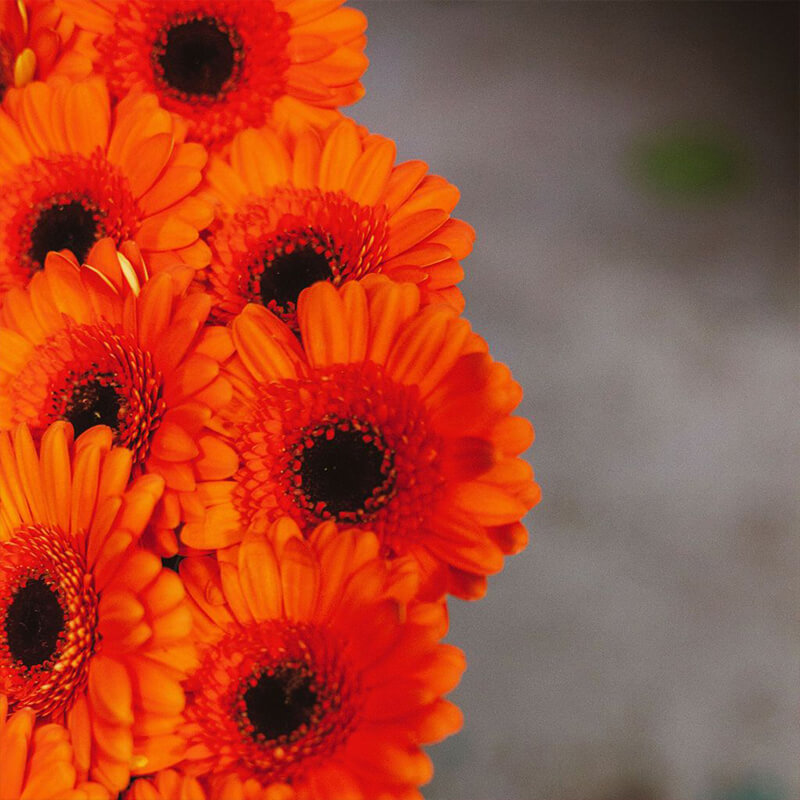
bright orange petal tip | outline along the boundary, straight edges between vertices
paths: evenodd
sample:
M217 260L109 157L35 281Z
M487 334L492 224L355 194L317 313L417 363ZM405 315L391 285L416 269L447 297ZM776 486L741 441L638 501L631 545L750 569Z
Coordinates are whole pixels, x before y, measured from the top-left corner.
M109 240L101 240L88 255L90 263L79 268L73 256L50 253L45 268L36 274L27 289L10 291L0 314L0 431L27 422L37 441L49 424L58 419L69 421L79 433L101 423L111 427L114 443L131 450L136 474L158 475L168 487L153 522L154 541L163 554L173 554L176 546L172 531L185 516L199 481L231 477L238 464L231 450L209 426L214 415L231 399L231 384L221 373L221 364L233 350L228 331L206 326L211 301L205 294L188 294L194 271L185 265L167 269L147 280L143 261L133 245L116 250Z
M296 800L297 796L292 788L286 784L262 786L256 781L232 773L222 778L198 778L184 774L180 769L167 769L150 776L136 778L125 792L121 793L120 800ZM403 794L404 800L414 795ZM341 800L342 795L337 795L336 800ZM422 800L415 796L413 800Z
M317 281L327 281L337 286L375 272L420 285L423 303L443 301L462 311L464 300L456 286L464 274L459 261L469 254L475 236L471 226L450 216L460 196L457 188L439 176L428 174L427 165L420 161L395 163L396 145L388 138L371 134L346 119L321 135L306 133L294 142L267 130L245 130L236 135L227 154L211 158L202 195L216 206L218 218L209 240L214 258L206 273L218 318L227 322L249 302L263 304L289 324L296 326L296 303L301 290Z
M110 800L109 792L101 784L86 781L79 777L80 767L75 755L75 749L69 730L60 724L37 722L35 712L28 707L9 713L9 698L0 692L0 796L5 800Z
M325 128L340 117L338 107L354 103L364 94L360 79L368 63L364 55L366 19L360 11L342 6L342 0L310 3L304 0L262 0L258 2L230 2L226 0L114 0L58 0L62 9L81 29L97 34L96 50L86 49L97 71L107 78L113 96L122 97L134 86L156 94L162 107L168 109L187 127L189 137L212 147L225 145L239 129L266 125L292 135L308 128ZM202 53L203 61L198 67L198 53Z
M23 87L34 80L44 80L51 76L63 76L73 79L86 78L91 71L91 61L88 55L94 35L76 28L74 22L63 14L58 3L51 0L1 0L0 5L0 101L8 87Z
M137 546L163 491L164 480L154 475L131 477L134 458L130 450L113 446L111 429L98 425L75 440L71 424L58 421L46 429L37 445L26 425L0 434L0 687L12 710L28 708L47 721L67 726L74 748L75 776L101 783L115 794L128 784L131 768L154 748L161 752L160 766L167 767L177 759L171 733L185 705L180 681L197 662L190 634L191 620L183 585L176 574L163 568L159 558Z
M232 447L241 465L231 479L213 484L213 491L198 490L204 508L182 528L181 537L186 546L217 549L238 542L247 523L268 524L287 514L304 529L328 520L376 531L385 557L414 559L422 573L422 596L432 598L448 592L472 599L484 593L487 575L501 571L505 555L520 551L526 540L520 520L538 500L540 491L529 465L518 457L532 442L531 424L512 415L522 396L507 367L492 360L482 339L446 304L421 305L421 291L413 284L396 284L384 276L372 276L337 287L321 281L301 293L298 309L299 336L262 306L248 305L230 326L237 356L227 365L234 388L234 402L222 412L229 422Z
M0 199L0 296L13 286L23 286L42 267L49 251L70 250L81 263L99 240L109 236L118 247L128 240L134 241L153 273L178 261L199 269L207 264L211 255L199 234L210 224L213 214L210 206L192 194L200 183L207 156L202 144L185 144L169 113L159 108L155 96L137 93L125 97L112 110L106 84L96 77L78 82L52 79L49 83L34 82L23 89L10 89L0 112L0 180L4 186Z
M174 769L165 769L152 776L136 778L120 796L120 800L223 800L222 798L210 797L197 779L193 777L187 776ZM239 797L245 800L245 794L230 795L229 800ZM254 800L249 796L246 800Z
M250 528L240 545L219 552L217 557L188 558L179 568L191 599L201 666L187 679L187 705L179 734L185 743L185 759L179 767L207 787L209 798L241 796L293 800L336 800L344 796L358 800L416 796L417 787L431 779L432 767L421 746L448 736L461 726L460 712L442 697L458 683L465 665L462 652L440 642L448 626L444 604L415 601L414 577L403 562L388 562L381 556L379 539L371 532L325 523L304 535L290 518L280 518L266 532ZM233 791L243 786L251 788L244 796Z

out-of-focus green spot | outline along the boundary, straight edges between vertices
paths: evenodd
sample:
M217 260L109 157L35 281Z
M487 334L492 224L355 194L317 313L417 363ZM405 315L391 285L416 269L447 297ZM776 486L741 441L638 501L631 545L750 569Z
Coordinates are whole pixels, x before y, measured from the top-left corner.
M716 200L723 199L731 194L742 180L745 172L745 162L744 149L725 133L703 130L682 129L652 133L641 137L634 144L632 151L634 172L639 182L647 189L667 199L682 200Z
M789 800L788 793L773 780L767 776L752 776L714 793L711 800Z

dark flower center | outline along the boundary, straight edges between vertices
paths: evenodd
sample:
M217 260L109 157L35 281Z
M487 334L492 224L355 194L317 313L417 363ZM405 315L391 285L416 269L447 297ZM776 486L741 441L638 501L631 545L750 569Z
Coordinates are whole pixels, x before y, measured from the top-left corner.
M31 244L29 255L35 267L43 267L48 252L66 249L71 251L79 262L83 261L98 237L98 224L97 211L87 201L74 200L63 203L57 202L42 210L38 217L31 233Z
M88 379L76 383L65 411L63 417L73 425L75 437L96 425L106 425L116 431L119 426L121 411L124 406L124 401L119 393L117 385L100 376Z
M345 423L335 427L328 427L315 432L310 441L304 440L300 470L301 490L312 510L319 516L347 516L379 508L391 492L394 482L393 457L373 429Z
M236 54L241 48L238 38L223 22L210 17L203 17L171 25L156 43L153 55L163 79L169 87L190 96L212 98L218 96L227 82L231 80L237 65Z
M282 665L262 673L255 684L244 693L244 700L248 719L257 737L270 740L291 736L304 726L308 726L317 710L318 698L311 675L301 666L286 666Z
M59 637L65 627L64 613L55 591L42 577L29 580L17 590L7 611L5 622L6 636L10 653L13 659L20 662L26 667L41 665L52 657L57 648Z
M311 243L265 260L264 268L260 278L260 292L263 303L268 308L272 302L281 310L287 311L296 304L300 293L306 288L319 281L329 281L334 275L325 252L319 252Z

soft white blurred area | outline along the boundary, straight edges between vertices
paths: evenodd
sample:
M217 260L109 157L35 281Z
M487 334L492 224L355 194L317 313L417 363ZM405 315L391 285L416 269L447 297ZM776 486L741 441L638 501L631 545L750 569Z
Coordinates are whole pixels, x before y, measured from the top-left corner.
M649 3L357 2L370 19L366 97L352 112L359 121L397 140L401 159L422 158L463 190L457 213L479 232L475 250L466 263L467 316L526 389L522 412L534 420L539 438L529 453L545 495L529 519L533 545L492 580L485 601L453 604L450 640L466 650L470 667L453 698L466 712L463 733L432 749L437 775L425 792L428 800L795 800L800 794L800 699L797 380L798 156L797 3ZM712 130L741 148L736 185L714 196L668 200L631 177L633 144L677 125Z

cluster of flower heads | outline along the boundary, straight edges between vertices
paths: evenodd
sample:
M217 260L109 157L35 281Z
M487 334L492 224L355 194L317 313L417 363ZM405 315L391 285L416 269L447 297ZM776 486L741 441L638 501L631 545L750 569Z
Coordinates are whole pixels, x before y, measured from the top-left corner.
M461 714L443 696L456 685L466 664L461 651L445 643L448 594L472 600L528 538L520 519L540 498L530 467L518 457L533 441L531 424L514 414L522 391L462 315L461 262L472 250L473 229L451 216L459 191L420 161L397 163L394 143L348 120L339 109L361 98L366 19L334 0L0 0L0 766L1 800L413 800L433 770L421 747L457 731Z

